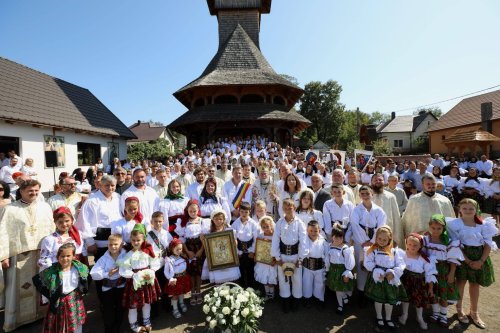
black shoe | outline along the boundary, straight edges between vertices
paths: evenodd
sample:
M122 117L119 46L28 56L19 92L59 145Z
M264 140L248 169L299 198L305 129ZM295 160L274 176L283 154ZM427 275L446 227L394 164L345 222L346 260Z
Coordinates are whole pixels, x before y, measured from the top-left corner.
M296 299L295 297L291 296L290 298L289 296L290 301L291 307L290 307L292 312L296 312L298 308L298 303L300 299Z
M342 313L343 315L344 310L342 306L337 306L336 310L335 311L336 313L341 315Z
M365 295L363 291L358 291L358 305L361 309L362 308L366 307L366 302Z
M325 301L317 300L317 306L319 310L324 310L326 307Z

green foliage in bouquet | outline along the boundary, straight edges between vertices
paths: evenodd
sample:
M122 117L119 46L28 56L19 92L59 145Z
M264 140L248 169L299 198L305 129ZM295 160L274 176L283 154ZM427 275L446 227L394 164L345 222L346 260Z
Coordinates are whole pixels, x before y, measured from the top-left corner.
M207 315L206 320L211 331L218 329L222 332L247 333L255 333L258 331L259 319L262 315L263 309L263 301L255 292L252 288L244 289L233 283L226 283L211 290L204 298L203 312Z

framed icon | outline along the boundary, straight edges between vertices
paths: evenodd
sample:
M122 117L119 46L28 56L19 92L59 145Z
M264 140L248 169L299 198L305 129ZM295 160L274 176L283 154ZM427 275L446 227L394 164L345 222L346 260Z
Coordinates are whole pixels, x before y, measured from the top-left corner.
M273 261L273 257L271 255L271 249L272 241L269 239L257 238L256 240L255 253L255 261L269 265L272 265Z
M204 235L204 244L208 263L208 267L210 271L218 270L233 267L239 267L239 261L234 234L232 230L226 230L228 231L217 232Z

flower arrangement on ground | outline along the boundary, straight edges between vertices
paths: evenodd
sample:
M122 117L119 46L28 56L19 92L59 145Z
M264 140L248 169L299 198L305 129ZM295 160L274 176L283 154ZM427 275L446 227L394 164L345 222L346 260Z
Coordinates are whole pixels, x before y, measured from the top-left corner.
M223 332L246 333L253 333L257 332L259 324L259 319L262 315L263 311L263 301L255 292L252 288L244 289L233 283L226 283L216 287L207 294L204 298L203 312L207 315L206 320L210 330L213 331L217 328Z

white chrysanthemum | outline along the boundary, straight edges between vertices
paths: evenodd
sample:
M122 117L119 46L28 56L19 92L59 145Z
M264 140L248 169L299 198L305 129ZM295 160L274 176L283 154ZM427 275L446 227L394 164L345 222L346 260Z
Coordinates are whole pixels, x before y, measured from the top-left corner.
M250 312L251 311L247 308L245 308L241 311L241 315L245 318L247 317Z
M230 307L223 307L222 312L224 315L227 315L232 311L228 308Z
M240 320L238 316L233 316L232 319L232 324L234 325L238 325L240 322Z
M209 306L205 304L203 307L203 311L206 315L207 314L210 312L210 308Z
M211 320L209 323L209 327L212 329L216 327L217 323L217 321L215 320Z
M226 320L224 319L222 319L218 322L222 325L225 325L226 324Z
M212 316L207 316L206 319L207 322L210 322L212 318L210 317Z
M214 314L217 313L217 308L214 306L212 306L211 310Z
M238 316L239 314L239 310L235 310L233 313L234 316Z
M256 310L254 313L254 315L256 318L260 318L262 315L262 310L258 309L260 310Z

